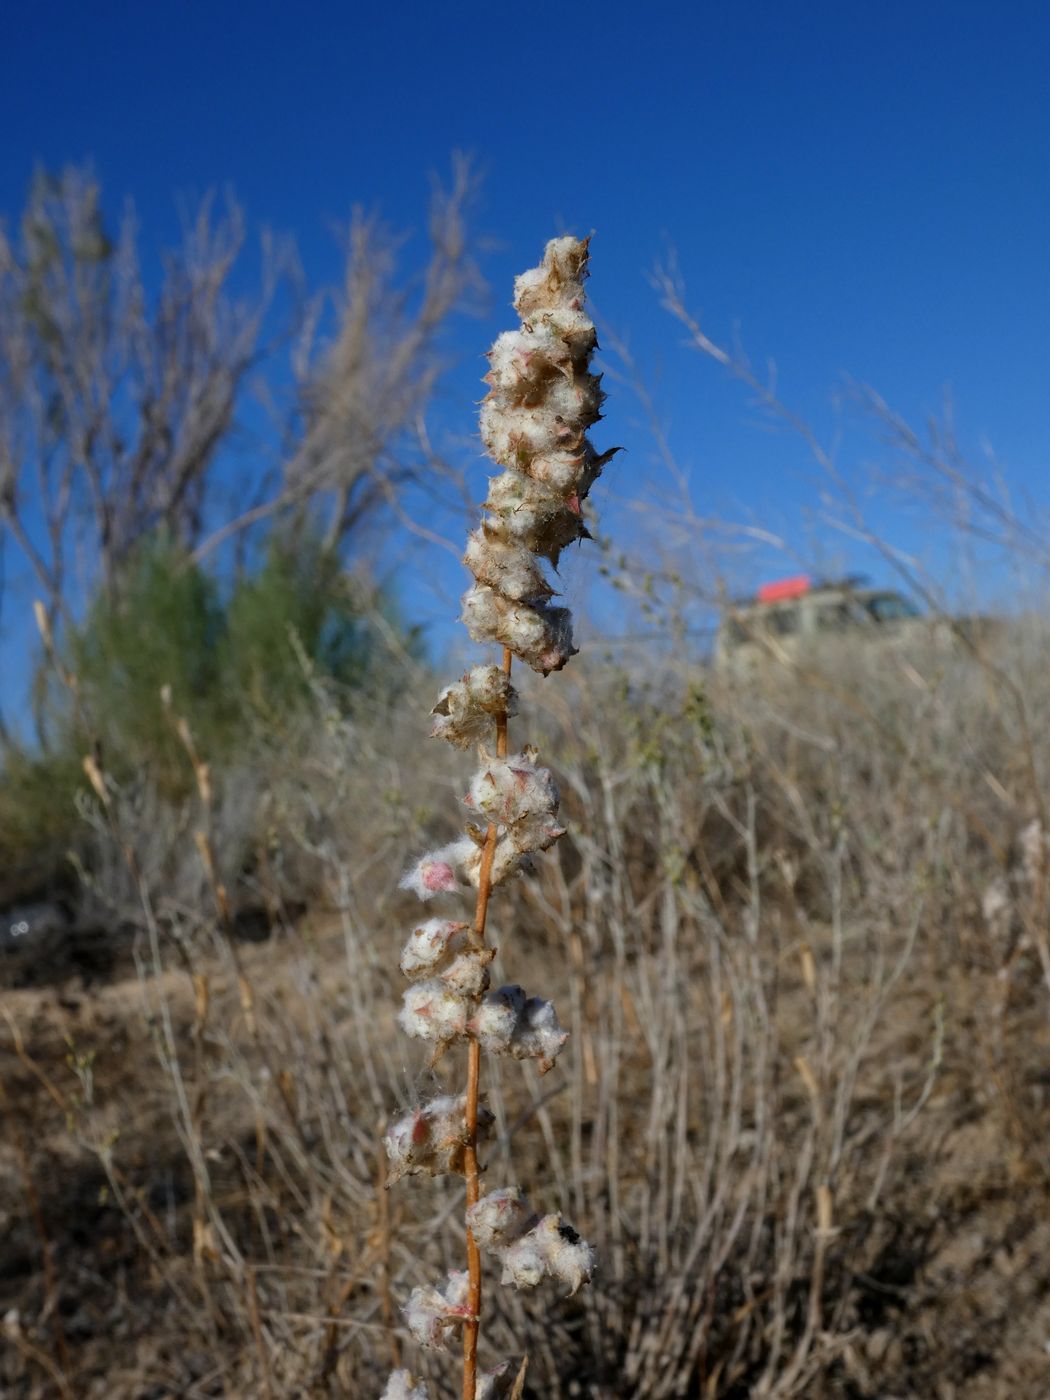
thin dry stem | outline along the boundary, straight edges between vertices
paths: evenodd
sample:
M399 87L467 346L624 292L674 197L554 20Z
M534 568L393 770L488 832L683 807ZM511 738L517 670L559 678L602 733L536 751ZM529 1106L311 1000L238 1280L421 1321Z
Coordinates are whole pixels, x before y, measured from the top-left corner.
M463 1327L463 1400L475 1400L477 1368L477 1352L482 1296L481 1260L478 1248L468 1225L466 1232L469 1285L469 1310L472 1318ZM464 1172L466 1183L466 1205L468 1209L477 1203L480 1193L480 1183L477 1153L477 1131L480 1073L480 1043L472 1039L468 1047L468 1071L465 1118L467 1140L464 1157ZM479 881L474 926L475 943L484 946L488 907L491 891L491 873L497 837L496 824L489 822ZM505 710L496 717L496 751L498 757L505 758L508 751L508 717ZM504 646L502 664L504 675L511 676L512 652Z

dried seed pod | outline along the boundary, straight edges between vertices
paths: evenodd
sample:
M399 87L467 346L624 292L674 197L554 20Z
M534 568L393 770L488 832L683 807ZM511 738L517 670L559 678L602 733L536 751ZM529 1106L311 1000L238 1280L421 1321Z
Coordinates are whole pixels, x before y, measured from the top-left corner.
M558 1055L569 1038L569 1032L561 1027L553 1004L539 997L532 997L527 1000L515 1025L507 1051L516 1059L537 1059L540 1074L545 1074L552 1068Z
M469 535L466 553L463 561L479 583L487 584L509 598L520 601L538 600L545 601L556 592L545 578L536 557L523 545L503 537L490 525L484 524Z
M535 1238L544 1257L550 1277L568 1286L571 1294L575 1294L584 1283L590 1281L597 1265L596 1252L560 1215L552 1214L541 1219L530 1233Z
M551 771L536 764L537 751L530 747L517 754L502 758L494 758L482 751L482 765L473 777L466 803L492 820L508 827L524 818L544 815L553 817L558 811L560 795Z
M512 402L530 402L542 397L548 382L558 374L572 373L572 356L569 341L555 330L544 325L535 331L528 328L500 333L488 354L490 369L484 379L496 393Z
M423 1383L417 1383L411 1373L406 1369L400 1369L391 1374L379 1400L429 1400L427 1392Z
M532 313L526 323L535 335L549 335L551 339L564 345L575 368L585 368L593 352L599 348L596 328L584 310L561 307L553 307Z
M520 852L508 832L497 836L490 872L490 884L496 888L519 874L530 872L533 868L529 855ZM485 861L486 832L471 826L469 833L472 843L469 856L464 859L463 868L464 875L472 886L479 887L481 876Z
M547 849L566 832L557 821L559 793L550 770L536 766L536 750L528 748L520 754L503 759L494 759L482 750L483 765L474 776L465 803L503 828L500 841L505 841L511 850L521 855Z
M540 812L523 817L511 825L508 829L507 835L513 849L525 857L532 853L549 849L554 843L566 834L566 828L560 825L548 814Z
M475 1237L483 1248L492 1248L499 1256L503 1265L502 1283L511 1283L520 1290L537 1286L547 1276L567 1286L572 1295L593 1276L598 1261L593 1248L557 1213L540 1218L531 1216L525 1227L504 1245L497 1236L492 1245L484 1244L475 1231ZM522 1199L516 1210L528 1210L527 1202Z
M514 285L514 308L524 320L536 312L556 307L577 308L584 299L583 282L587 275L589 239L578 240L570 236L550 240L546 246L543 259L539 267L530 270L516 277Z
M384 1146L390 1167L386 1185L391 1185L406 1175L421 1174L432 1176L463 1173L466 1137L466 1095L440 1097L418 1107L391 1124L384 1136ZM478 1107L478 1142L484 1142L494 1121L493 1115L483 1106Z
M555 568L564 549L579 540L590 537L582 518L579 498L574 494L564 497L552 492L549 487L518 471L509 471L491 480L487 505L495 517L492 527L508 540L551 562Z
M458 888L457 867L469 853L468 849L469 843L458 841L423 855L402 877L398 888L414 891L421 900L426 901L439 894L453 892Z
M400 961L400 969L405 976L411 979L436 972L448 965L452 958L466 946L466 932L470 927L466 923L436 918L424 921L413 930L404 946Z
M488 993L473 1013L469 1022L469 1031L484 1048L496 1053L508 1053L513 1034L525 1005L526 997L521 986L509 985Z
M548 558L548 541L557 540L556 551L549 561L556 569L564 548L588 535L576 501L571 507L568 499L554 493L546 486L518 472L507 472L491 481L492 491L501 505L489 526L510 544L543 558Z
M504 1285L512 1284L520 1290L535 1288L547 1275L546 1261L535 1240L530 1235L526 1235L502 1252L501 1258L503 1266L501 1280Z
M455 1327L474 1318L469 1306L469 1279L466 1272L450 1272L442 1289L425 1286L416 1286L402 1310L409 1331L422 1346L433 1349L446 1349L448 1333Z
M510 470L516 470L532 456L564 447L579 439L580 432L560 419L543 404L513 404L491 393L482 403L479 414L479 431L485 450L494 462Z
M492 1053L508 1054L517 1059L537 1059L541 1075L549 1071L570 1035L559 1023L553 1004L539 997L527 998L521 986L509 985L488 993L470 1016L466 1031Z
M471 999L477 999L488 990L490 983L488 965L494 955L494 950L471 950L460 955L441 973L441 980L456 993Z
M435 717L431 732L432 736L443 738L462 749L491 736L493 715L504 713L513 717L517 712L517 693L502 669L495 666L476 666L460 680L442 691L431 713Z
M404 993L403 1006L397 1018L402 1028L409 1036L444 1045L464 1035L471 1010L470 1001L440 980L432 979L413 985Z
M538 455L520 465L518 470L554 494L567 498L573 495L583 501L605 466L620 449L615 448L599 455L587 440L579 448Z
M584 372L567 377L560 377L549 384L543 400L545 408L563 422L576 429L593 425L601 417L601 408L606 396L601 387L601 376Z
M479 1247L491 1250L508 1246L521 1235L537 1220L519 1186L492 1191L467 1210L467 1223Z
M545 675L561 669L576 651L573 645L571 614L568 609L513 602L503 598L494 590L483 585L476 585L464 596L462 617L473 639L480 642L495 642L506 646L534 669Z

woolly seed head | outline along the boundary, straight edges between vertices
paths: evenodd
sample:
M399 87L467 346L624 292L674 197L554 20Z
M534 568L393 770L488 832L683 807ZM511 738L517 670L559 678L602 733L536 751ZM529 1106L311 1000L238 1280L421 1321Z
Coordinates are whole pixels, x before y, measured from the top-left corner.
M498 823L509 827L523 818L552 817L558 810L560 795L552 773L536 763L537 752L532 748L500 760L482 752L482 765L475 774L466 801L467 805Z
M545 675L561 669L576 651L573 645L571 614L568 609L514 602L503 598L491 588L476 583L464 596L462 617L474 641L504 645L533 668Z
M551 1277L567 1286L571 1295L576 1293L584 1282L589 1282L597 1266L596 1251L559 1215L553 1214L544 1217L530 1233L536 1240L543 1254Z
M545 1074L553 1067L555 1060L569 1038L569 1032L561 1027L553 1003L538 997L532 997L527 1000L515 1025L509 1046L509 1053L516 1059L538 1059L540 1073Z
M490 369L484 380L491 385L494 393L511 401L526 403L542 397L550 380L560 374L571 373L571 354L568 343L542 325L537 331L529 328L501 333L488 354Z
M495 715L505 712L509 717L517 714L517 694L503 670L496 666L476 666L460 680L442 691L432 711L434 718L431 734L464 749L491 737Z
M550 1214L537 1221L500 1253L503 1266L502 1283L511 1283L520 1290L535 1287L547 1276L568 1287L571 1295L592 1278L597 1265L596 1253L560 1215Z
M384 1146L390 1166L386 1185L391 1185L406 1175L419 1174L430 1175L463 1174L466 1138L466 1096L442 1096L418 1107L391 1124L384 1135ZM494 1122L493 1114L482 1105L478 1107L477 1134L479 1143L485 1141Z
M391 1374L379 1400L429 1400L426 1389L423 1383L417 1383L411 1373L406 1369L400 1369Z
M500 1400L509 1394L515 1379L515 1373L511 1367L511 1363L504 1361L495 1367L478 1374L475 1391L475 1400Z
M504 1285L511 1284L520 1291L537 1287L547 1275L548 1271L545 1258L532 1234L528 1233L516 1241L501 1253L503 1267L501 1281Z
M505 471L491 480L484 507L490 518L470 537L465 561L477 581L464 599L462 618L475 642L501 644L544 676L562 668L574 652L570 613L545 606L553 591L535 561L548 560L556 570L563 549L590 536L583 521L582 502L612 453L598 455L586 437L587 431L600 417L604 398L600 376L589 373L590 356L598 344L594 326L584 310L589 241L569 237L550 240L540 265L516 278L514 304L523 321L520 329L501 333L489 354L488 393L481 406L479 427L487 452Z
M474 1319L469 1307L469 1278L466 1272L449 1273L443 1287L438 1289L428 1286L416 1286L402 1310L408 1329L420 1345L433 1349L447 1349L447 1333L465 1321Z
M546 601L555 591L544 576L537 559L525 546L505 538L493 527L487 524L470 533L463 561L478 582L494 588L508 598L519 601L533 600Z
M469 926L465 923L436 918L425 921L414 928L404 946L400 960L400 969L405 976L411 979L436 971L448 963L451 957L465 945L465 932Z
M458 886L456 867L463 854L461 843L453 843L439 849L426 853L402 877L398 887L414 892L421 900L426 901L439 894L454 892Z
M579 240L570 236L554 238L547 243L541 265L516 277L514 287L514 308L524 320L539 311L563 307L575 310L581 305L584 297L583 282L588 275L589 239Z
M532 869L528 857L521 854L509 834L505 833L497 838L490 874L492 887L497 887L514 876ZM481 870L484 862L485 835L477 828L470 828L476 839L472 843L470 853L464 861L463 869L467 879L475 888L479 887Z
M483 1197L467 1211L466 1220L476 1242L481 1248L491 1250L507 1246L522 1234L536 1218L519 1186L494 1190Z
M404 993L402 1009L397 1017L401 1026L408 1036L444 1045L464 1035L470 1008L469 1001L440 980L432 979L413 985Z
M478 950L465 952L456 957L441 974L442 982L457 994L470 999L477 999L488 990L490 983L488 965L494 955L494 950Z
M470 1032L484 1048L496 1053L506 1053L526 1000L525 993L519 985L509 985L488 993L472 1015L469 1024Z

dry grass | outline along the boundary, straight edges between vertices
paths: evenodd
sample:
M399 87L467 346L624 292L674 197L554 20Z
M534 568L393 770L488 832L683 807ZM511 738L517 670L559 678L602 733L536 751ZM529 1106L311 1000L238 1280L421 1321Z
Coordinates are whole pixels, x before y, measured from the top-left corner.
M542 960L574 1050L548 1079L496 1062L487 1083L498 1126L488 1160L494 1182L508 1159L538 1205L562 1204L601 1253L600 1280L572 1302L494 1297L484 1344L511 1351L515 1335L533 1338L527 1393L547 1397L1040 1396L1050 1271L1035 1222L1046 1216L1045 882L1010 879L1011 917L992 934L980 920L980 900L1046 788L1045 637L1031 631L1002 637L997 658L840 656L825 672L778 676L743 693L649 657L643 686L636 661L531 692L558 760L571 833L517 898L493 909L503 980ZM395 948L411 911L389 878L423 836L443 836L457 761L421 740L415 706L349 722L322 720L263 766L264 816L250 862L222 825L228 795L216 792L217 863L238 896L268 910L269 940L247 945L217 918L205 885L158 886L156 861L120 890L122 914L136 929L123 973L88 994L73 985L9 993L0 1068L7 1097L0 1192L7 1225L0 1307L6 1314L0 1372L5 1395L131 1397L374 1395L405 1345L393 1300L462 1256L460 1193L445 1182L383 1192L376 1130L432 1077L393 1030ZM152 848L170 830L169 864L205 824L200 807L141 826L142 794L113 799L117 832ZM994 659L1033 700L1024 728L989 667ZM36 1227L22 1200L28 1182L39 1201Z

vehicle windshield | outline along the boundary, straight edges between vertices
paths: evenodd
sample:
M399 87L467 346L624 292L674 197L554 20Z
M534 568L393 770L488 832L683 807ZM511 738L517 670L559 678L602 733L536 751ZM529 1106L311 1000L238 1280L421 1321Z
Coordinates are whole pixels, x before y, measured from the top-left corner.
M880 594L865 600L865 606L878 623L883 623L914 619L921 616L917 608L900 594Z
M841 600L821 600L815 611L816 627L821 631L839 631L856 624L858 620L857 615L848 602Z

